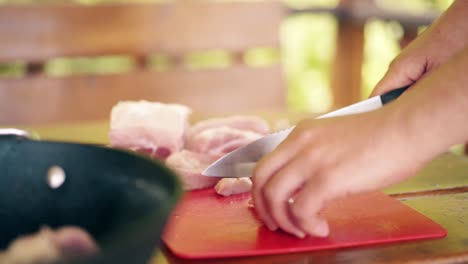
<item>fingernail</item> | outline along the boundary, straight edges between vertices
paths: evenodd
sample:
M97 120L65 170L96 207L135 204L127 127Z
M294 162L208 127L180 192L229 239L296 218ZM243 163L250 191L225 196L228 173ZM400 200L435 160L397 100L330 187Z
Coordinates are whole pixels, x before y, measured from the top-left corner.
M326 222L321 222L315 227L314 232L314 234L319 237L324 237L328 236L329 232L329 230L328 226Z
M295 231L295 236L302 239L305 238L306 234L301 231L297 231L296 233Z

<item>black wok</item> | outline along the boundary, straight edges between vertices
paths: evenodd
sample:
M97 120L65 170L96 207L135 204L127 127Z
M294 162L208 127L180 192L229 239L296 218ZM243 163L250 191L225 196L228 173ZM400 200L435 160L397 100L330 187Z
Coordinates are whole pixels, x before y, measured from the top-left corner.
M55 228L67 225L78 226L88 231L97 242L100 249L98 254L73 263L147 263L160 244L160 238L169 215L182 193L181 186L176 176L162 164L145 157L122 150L111 149L103 146L69 143L31 140L21 135L0 135L0 250L5 249L11 241L21 235L35 233L44 225ZM49 171L54 165L64 170L64 183L57 187L51 187L48 176Z

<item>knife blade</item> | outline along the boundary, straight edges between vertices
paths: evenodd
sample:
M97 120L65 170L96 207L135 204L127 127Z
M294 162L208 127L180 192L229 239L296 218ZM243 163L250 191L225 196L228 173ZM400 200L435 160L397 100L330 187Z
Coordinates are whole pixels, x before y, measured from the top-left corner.
M202 175L209 177L238 178L251 176L256 164L263 156L272 151L289 135L295 126L267 135L247 145L237 149L225 155L214 162L203 171ZM378 109L397 98L410 87L406 86L388 92L382 95L373 97L317 117L317 119L342 116L367 112Z

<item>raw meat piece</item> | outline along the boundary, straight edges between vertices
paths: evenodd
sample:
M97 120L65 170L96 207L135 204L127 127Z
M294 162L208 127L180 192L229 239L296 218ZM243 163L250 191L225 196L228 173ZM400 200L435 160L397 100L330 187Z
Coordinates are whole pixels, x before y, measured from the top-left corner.
M188 117L191 113L191 109L185 106L176 104L166 104L154 102L142 101L128 101L124 102L120 102L113 107L111 114L110 141L112 146L125 148L150 154L154 157L159 158L165 158L172 153L179 151L183 148L185 131L188 127Z
M248 192L251 190L252 186L252 182L249 178L245 177L243 178L224 178L219 181L214 188L215 188L216 193L217 193L224 196L228 196L243 193Z
M186 190L192 190L206 188L214 186L220 179L216 177L207 177L202 175L201 172L217 158L205 154L197 153L186 150L180 152L174 153L167 158L166 163L167 166L175 171L179 176Z
M201 121L195 124L190 130L189 135L194 136L199 133L207 129L221 127L226 127L233 128L241 130L246 130L258 133L264 135L268 134L270 131L268 123L263 119L259 117L253 116L246 116L237 115L223 118L214 118Z
M19 237L10 244L7 250L0 253L0 262L12 264L15 263L29 264L38 263L68 263L72 258L90 256L98 252L98 246L90 235L84 230L77 227L67 226L56 230L52 230L47 227L43 227L39 232Z
M214 127L203 130L199 133L187 138L186 143L187 150L188 149L195 152L204 153L213 156L219 157L236 149L252 142L262 137L263 135L255 132L227 127Z

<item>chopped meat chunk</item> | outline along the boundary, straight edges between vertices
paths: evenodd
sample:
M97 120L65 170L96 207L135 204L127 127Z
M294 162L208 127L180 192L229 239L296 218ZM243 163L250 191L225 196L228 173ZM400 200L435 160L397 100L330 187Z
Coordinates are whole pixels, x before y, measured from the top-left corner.
M112 146L125 148L150 154L154 157L159 158L165 158L172 153L179 151L183 148L185 132L188 127L188 117L191 112L190 108L182 105L174 104L166 104L154 102L143 101L129 102L121 102L114 106L111 113L110 136L110 142Z
M224 196L228 196L243 193L248 192L251 190L252 186L252 182L250 178L244 177L246 178L224 178L217 183L215 187L215 191L219 194Z
M251 131L260 134L265 135L269 133L270 131L268 123L263 119L259 117L253 116L247 116L235 115L230 117L220 118L213 118L201 121L192 126L189 135L193 136L207 129L213 128L224 127L235 128L235 129Z
M195 135L188 137L186 141L187 149L201 153L205 153L214 156L221 156L243 146L248 144L262 137L262 134L250 131L226 127L215 127L206 129Z
M213 177L207 177L202 175L201 172L216 159L208 155L189 151L184 149L183 151L175 153L168 157L166 161L166 165L170 168L174 170L179 176L186 190L192 190L206 188L214 186L219 180L219 178Z

